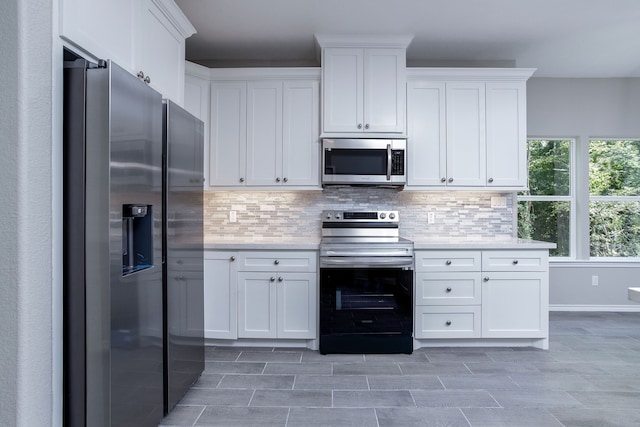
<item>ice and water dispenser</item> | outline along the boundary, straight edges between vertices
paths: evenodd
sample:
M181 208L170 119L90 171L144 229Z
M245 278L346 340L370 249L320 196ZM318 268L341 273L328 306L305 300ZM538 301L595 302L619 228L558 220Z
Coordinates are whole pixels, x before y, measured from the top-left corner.
M153 267L153 224L152 205L128 204L123 205L122 228L122 254L123 260L122 275L124 276L142 270Z

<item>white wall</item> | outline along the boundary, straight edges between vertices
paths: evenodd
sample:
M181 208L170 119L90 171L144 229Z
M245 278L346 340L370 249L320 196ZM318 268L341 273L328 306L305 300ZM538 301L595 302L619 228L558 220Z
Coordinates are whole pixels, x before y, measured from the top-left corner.
M640 78L607 79L531 78L527 86L528 135L532 137L568 137L577 139L578 153L582 160L581 167L577 169L578 183L584 191L588 191L588 150L584 149L590 138L599 137L640 138ZM640 310L640 305L627 301L627 286L640 286L640 263L629 263L617 264L585 261L578 263L552 264L550 272L550 303L552 308L590 310L602 309L617 310ZM583 228L580 235L588 239L588 200L578 200L577 214L582 217ZM578 256L588 260L588 242L584 239L579 241ZM594 274L598 276L599 286L592 286L591 278Z
M0 219L0 283L2 295L0 301L0 426L47 426L60 424L54 420L53 390L52 291L53 285L52 230L52 9L54 2L43 0L3 0L0 5L0 92L2 99L0 106L0 200L2 204L2 215Z

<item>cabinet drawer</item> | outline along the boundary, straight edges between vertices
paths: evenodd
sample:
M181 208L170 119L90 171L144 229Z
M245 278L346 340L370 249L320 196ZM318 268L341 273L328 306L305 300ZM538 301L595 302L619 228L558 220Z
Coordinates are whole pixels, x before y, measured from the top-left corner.
M511 251L482 251L482 271L547 271L548 267L548 251L522 250L515 250Z
M481 267L481 251L415 251L416 272L429 272L436 271L440 272L457 271L480 271Z
M239 253L239 257L238 271L277 271L300 272L316 272L317 266L317 253L313 251L247 251Z
M481 303L481 274L478 272L464 272L460 273L416 273L416 290L415 301L416 305L475 305Z
M415 316L415 339L428 338L479 338L481 335L481 311L480 306L423 306L416 307Z

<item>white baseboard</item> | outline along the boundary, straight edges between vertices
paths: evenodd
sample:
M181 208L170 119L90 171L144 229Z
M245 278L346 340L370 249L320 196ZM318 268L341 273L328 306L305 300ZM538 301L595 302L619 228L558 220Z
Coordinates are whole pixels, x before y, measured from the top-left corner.
M561 305L549 304L549 311L558 311L581 312L640 312L640 304L636 305Z

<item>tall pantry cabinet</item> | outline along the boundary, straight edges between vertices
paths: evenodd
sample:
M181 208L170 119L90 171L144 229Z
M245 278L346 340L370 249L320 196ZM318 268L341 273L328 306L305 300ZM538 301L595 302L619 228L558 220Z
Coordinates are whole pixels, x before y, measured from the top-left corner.
M70 47L89 59L111 59L119 65L146 82L165 97L182 106L184 101L185 69L185 39L194 34L196 30L173 0L114 0L110 1L90 0L61 0L60 36L68 43Z

